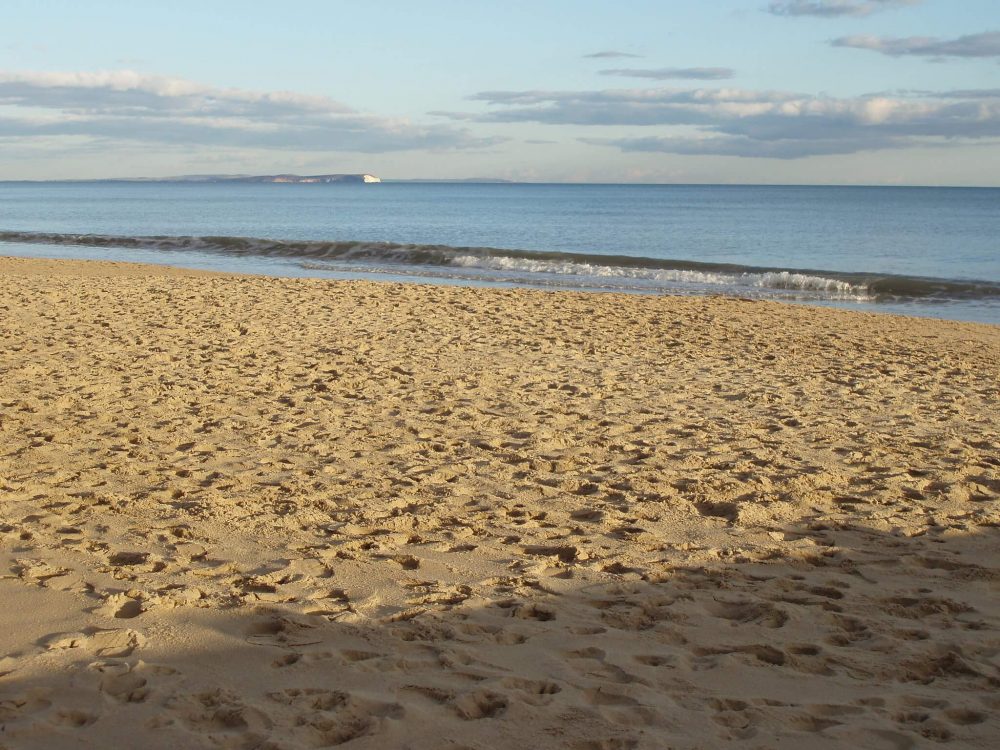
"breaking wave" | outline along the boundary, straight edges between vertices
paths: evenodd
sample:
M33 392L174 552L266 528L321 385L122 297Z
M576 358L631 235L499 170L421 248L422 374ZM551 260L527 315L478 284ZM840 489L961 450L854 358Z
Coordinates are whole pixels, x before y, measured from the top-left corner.
M734 293L789 294L822 299L867 301L916 299L943 300L1000 298L1000 282L966 281L895 275L761 267L643 257L382 242L277 240L232 236L136 236L0 231L0 242L144 249L171 252L197 251L234 256L265 257L299 261L302 267L329 270L360 270L370 273L384 271L422 276L444 276L574 286L631 289L693 289Z

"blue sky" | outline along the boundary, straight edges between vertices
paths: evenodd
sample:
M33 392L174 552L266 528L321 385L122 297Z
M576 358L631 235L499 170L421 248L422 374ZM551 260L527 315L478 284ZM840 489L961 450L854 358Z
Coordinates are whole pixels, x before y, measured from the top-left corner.
M379 2L154 2L5 0L0 53L0 179L29 179L170 175L191 173L366 172L398 178L498 177L531 181L931 184L1000 185L1000 4L995 0L750 0L597 2L584 0Z

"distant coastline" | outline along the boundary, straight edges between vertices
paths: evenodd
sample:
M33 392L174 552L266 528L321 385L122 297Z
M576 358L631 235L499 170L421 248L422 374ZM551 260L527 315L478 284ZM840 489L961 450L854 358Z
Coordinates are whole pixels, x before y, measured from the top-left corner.
M359 183L365 184L380 183L382 179L369 173L355 174L335 174L301 175L287 173L266 175L191 175L157 178L114 178L85 180L89 182L174 182L215 183L262 183L307 184ZM68 180L68 182L79 182L76 180Z
M598 187L619 186L661 188L702 188L706 187L735 189L754 188L766 188L785 189L790 188L813 189L817 188L908 190L1000 190L1000 185L965 185L833 183L724 183L702 182L536 182L484 177L458 178L383 178L368 174L370 182L400 184L497 184L514 185ZM290 174L260 175L191 175L156 177L70 178L54 179L0 179L0 184L67 184L148 183L191 183L195 184L228 183L244 184L251 183L362 183L365 175L294 175Z
M9 182L18 183L30 182L49 183L187 183L210 184L214 183L261 184L343 184L413 183L474 184L518 184L514 180L483 177L461 178L381 178L370 173L352 174L336 174L302 175L283 173L267 175L223 174L204 174L158 177L134 177L34 180L0 180L5 183Z
M260 183L316 184L349 183L361 183L365 184L380 183L381 178L367 173L362 174L332 174L310 175L283 174L255 176L228 176L206 181L215 182Z

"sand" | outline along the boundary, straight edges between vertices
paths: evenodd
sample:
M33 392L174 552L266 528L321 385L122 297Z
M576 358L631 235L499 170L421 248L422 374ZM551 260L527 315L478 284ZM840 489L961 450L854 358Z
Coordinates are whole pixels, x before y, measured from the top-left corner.
M1 748L571 748L840 748L997 747L1000 724L1000 327L727 299L605 295L226 276L123 264L5 259L0 261L0 736Z

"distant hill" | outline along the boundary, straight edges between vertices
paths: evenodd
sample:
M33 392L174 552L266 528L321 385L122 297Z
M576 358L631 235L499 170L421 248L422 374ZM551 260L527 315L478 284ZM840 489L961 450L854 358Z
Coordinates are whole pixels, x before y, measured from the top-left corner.
M381 183L381 178L370 174L333 174L311 175L277 174L275 175L190 175L156 178L112 178L100 180L68 180L74 182L82 181L105 182L172 182L221 183L282 183L305 184L354 183Z
M266 183L311 184L354 183L358 184L383 183L430 183L469 184L516 184L515 181L496 178L477 177L469 178L433 178L383 179L371 174L336 174L300 175L287 173L268 175L223 174L199 174L164 177L137 177L90 179L44 180L43 182L119 183L123 182L134 183L159 182L180 183ZM14 182L27 182L22 179Z

